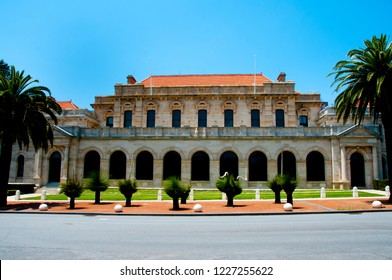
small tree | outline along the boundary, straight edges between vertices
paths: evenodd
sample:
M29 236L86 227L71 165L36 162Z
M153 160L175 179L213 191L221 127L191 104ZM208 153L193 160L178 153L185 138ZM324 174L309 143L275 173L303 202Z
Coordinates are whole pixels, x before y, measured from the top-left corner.
M282 190L282 187L278 182L279 175L276 175L272 180L268 181L267 182L267 186L274 192L275 198L275 202L276 204L280 204L281 202L281 196L280 194Z
M102 191L106 191L109 185L108 181L100 177L100 174L97 172L93 172L90 177L90 178L87 183L87 187L86 188L91 190L95 192L95 204L100 204L100 194Z
M293 205L293 193L295 190L297 186L297 181L292 177L286 174L284 174L279 176L278 181L279 184L285 192L287 196L287 203L289 203Z
M183 195L181 197L181 204L186 204L186 201L188 197L191 190L191 186L189 185L183 185L184 191Z
M132 196L136 191L137 193L137 184L136 180L126 179L127 180L122 180L118 182L119 191L123 194L126 199L126 203L125 206L127 207L131 207L131 202Z
M178 210L180 209L178 200L186 193L187 189L181 182L179 178L175 176L170 176L167 180L163 181L164 189L164 190L168 196L170 196L173 200L173 210Z
M235 180L233 175L229 174L221 178L216 181L216 187L217 187L219 191L226 193L227 199L227 206L229 206L233 207L234 205L233 201L235 196L242 193L242 187L239 181Z
M74 209L75 207L75 198L80 197L81 195L84 191L83 183L81 183L76 180L69 180L65 183L60 185L62 186L60 188L60 193L64 193L66 196L70 198L70 209Z

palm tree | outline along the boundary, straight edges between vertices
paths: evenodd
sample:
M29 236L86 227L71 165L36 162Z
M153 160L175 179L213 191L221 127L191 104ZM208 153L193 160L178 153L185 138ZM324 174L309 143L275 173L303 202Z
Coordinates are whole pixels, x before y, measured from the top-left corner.
M137 193L137 184L136 180L129 179L125 179L118 182L119 191L123 194L126 199L126 207L131 207L131 202L132 196L136 191Z
M38 80L33 80L30 75L25 76L24 71L19 72L12 65L8 79L4 75L0 75L0 140L1 144L0 161L0 206L3 207L7 205L7 192L13 144L17 143L22 150L23 145L28 149L31 141L35 149L43 148L45 151L48 147L48 142L53 145L53 133L50 122L47 116L57 124L57 118L55 113L61 114L61 108L51 96L51 92L47 87L41 86L33 86L34 83L38 83Z
M188 189L183 185L178 177L174 176L171 176L164 181L163 180L164 190L167 195L171 197L173 201L173 210L178 210L180 209L179 204L179 200L184 194Z
M271 180L267 181L267 186L274 192L275 202L276 204L280 204L281 202L281 195L282 187L278 182L279 175L277 175Z
M371 40L364 40L365 48L354 49L348 52L349 60L340 61L335 65L334 70L336 70L328 75L335 75L333 85L336 84L335 92L342 91L335 100L338 119L342 118L345 123L350 116L357 124L361 124L368 110L376 123L380 116L384 128L387 153L388 177L390 181L392 177L392 121L390 115L392 111L392 45L386 35L381 34L380 37L373 36ZM387 202L392 203L392 195Z
M10 74L10 69L9 65L5 62L3 61L5 60L0 60L0 75L2 75L8 79Z
M216 181L216 187L217 187L219 191L226 193L227 199L227 206L229 207L233 207L234 205L234 197L237 195L242 193L242 187L239 181L234 179L234 177L232 174L228 174L224 173L226 174L220 178Z
M88 179L86 188L94 192L95 192L95 204L100 204L100 199L101 201L100 195L102 191L106 191L107 190L109 186L109 182L101 177L99 173L100 172L92 172L90 178Z
M293 204L293 193L295 190L297 186L297 182L295 178L290 176L291 175L283 174L282 175L278 175L277 181L278 183L285 192L287 197L287 203L290 203L292 206Z
M81 183L75 180L68 180L66 183L62 184L61 183L60 193L64 193L66 196L70 198L70 209L74 209L75 207L75 198L80 197L81 195L84 191L83 183Z

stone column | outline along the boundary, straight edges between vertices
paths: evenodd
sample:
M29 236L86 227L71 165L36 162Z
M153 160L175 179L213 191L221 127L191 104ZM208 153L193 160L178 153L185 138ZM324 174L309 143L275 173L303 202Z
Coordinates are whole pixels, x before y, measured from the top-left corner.
M184 184L189 185L190 185L191 181L191 161L189 160L182 160L181 169L181 180Z
M244 180L240 178L239 179L240 182L243 187L244 188L248 188L249 184L248 183L248 161L244 160L239 162L239 171L238 175L247 180Z
M34 177L33 177L35 185L40 186L41 184L41 177L42 161L42 150L40 147L35 154L34 174Z
M65 146L67 147L64 147L64 157L62 169L62 173L61 180L60 178L61 183L65 183L67 180L68 176L69 158L69 147Z
M376 146L372 146L372 151L373 163L372 161L373 167L373 179L379 179L378 161L377 147Z
M153 178L154 182L154 187L160 188L162 187L163 173L163 160L161 159L157 160L154 160L153 164L154 166Z
M211 160L210 163L210 186L211 188L215 188L215 184L218 178L220 178L221 175L223 175L223 174L219 174L220 170L219 165L219 160Z
M346 159L345 146L341 146L341 180L343 181L347 181L347 177L346 164Z

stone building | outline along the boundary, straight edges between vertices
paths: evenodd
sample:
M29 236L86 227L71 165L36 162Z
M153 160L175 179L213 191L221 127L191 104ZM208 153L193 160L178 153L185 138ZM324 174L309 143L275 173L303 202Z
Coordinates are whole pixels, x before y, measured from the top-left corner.
M38 185L55 185L69 178L85 179L95 170L114 182L119 179L135 177L141 187L161 187L162 180L172 175L179 176L184 182L200 188L214 188L216 180L226 172L245 178L244 185L249 188L266 188L266 182L279 173L287 173L296 177L300 188L342 188L371 186L374 179L383 178L385 173L385 150L382 127L373 123L369 117L361 126L350 124L339 124L333 107L325 106L316 93L304 94L297 92L293 81L286 81L286 75L281 72L276 82L260 74L185 75L153 76L139 82L132 76L127 76L127 84L114 84L114 95L96 96L92 105L94 112L79 108L71 102L59 102L64 110L55 129L54 146L47 151L21 150L15 145L9 182L34 182Z

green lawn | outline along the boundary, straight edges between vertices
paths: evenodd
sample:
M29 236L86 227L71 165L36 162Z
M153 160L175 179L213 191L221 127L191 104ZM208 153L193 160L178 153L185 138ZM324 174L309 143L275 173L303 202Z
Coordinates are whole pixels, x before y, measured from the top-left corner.
M222 200L222 193L217 190L194 190L194 200ZM158 191L155 189L148 190L144 189L140 189L133 195L132 200L157 200L158 196ZM110 188L106 191L101 193L101 201L120 201L125 200L124 196L115 188ZM293 195L295 199L308 198L320 198L320 190L296 190ZM348 190L326 190L326 198L348 198L352 197L352 191ZM236 200L255 199L255 190L245 190L241 194L235 197ZM270 190L260 190L261 200L274 199L274 193ZM95 193L87 189L78 200L94 200ZM68 198L62 194L56 195L47 195L47 200L67 200ZM364 191L359 191L359 197L380 197L381 195L374 194ZM162 200L171 200L171 198L162 190ZM33 198L27 198L33 200L40 200L41 196L39 195ZM282 190L281 195L282 200L286 198L286 194Z

